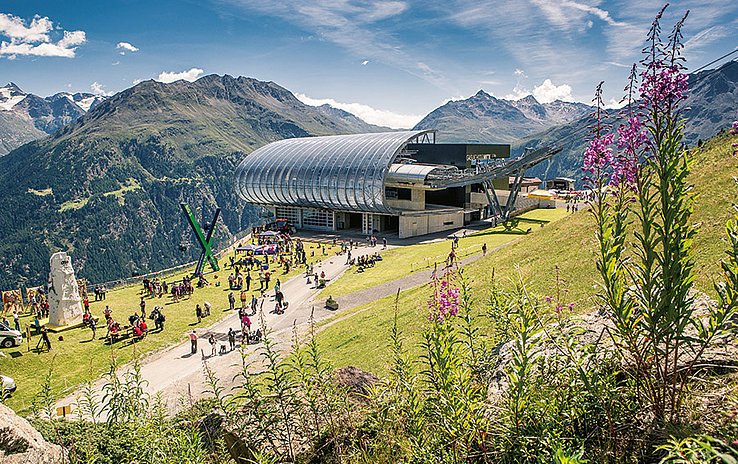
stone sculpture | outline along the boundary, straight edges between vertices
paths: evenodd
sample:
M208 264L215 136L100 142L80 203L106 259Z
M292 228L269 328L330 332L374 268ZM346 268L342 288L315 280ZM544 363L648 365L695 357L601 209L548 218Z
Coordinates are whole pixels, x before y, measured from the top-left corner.
M49 324L52 326L65 326L75 324L81 322L83 313L80 294L71 263L71 259L66 252L59 252L52 255L50 259L50 271L48 283L49 290L48 294L49 304Z

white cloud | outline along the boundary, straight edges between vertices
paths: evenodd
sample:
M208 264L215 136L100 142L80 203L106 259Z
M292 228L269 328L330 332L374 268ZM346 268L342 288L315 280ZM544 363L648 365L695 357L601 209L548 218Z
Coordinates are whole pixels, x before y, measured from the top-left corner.
M511 100L518 100L532 94L539 103L549 103L556 100L569 101L574 101L571 85L566 84L556 85L549 79L545 79L542 84L535 86L532 91L519 84L514 87L512 93L505 95L504 99Z
M369 60L365 60L360 64L364 66L368 64L369 62Z
M119 42L116 47L118 49L127 50L125 51L136 52L140 49L127 42Z
M556 85L549 79L545 79L541 85L534 87L532 94L540 103L549 103L556 100L569 101L573 101L572 90L571 86L567 84Z
M10 14L0 13L0 35L7 37L9 41L4 40L0 42L0 56L4 55L11 59L15 59L17 55L36 56L63 57L74 58L78 46L86 43L86 35L84 31L63 31L60 39L56 43L52 38L51 34L58 36L59 27L54 28L53 22L47 17L35 16L27 27L24 19Z
M120 61L116 61L112 63L112 66L116 66L120 64Z
M420 121L423 117L422 115L411 115L395 113L391 111L377 109L361 103L344 103L328 98L320 99L312 98L300 93L294 95L304 103L311 106L318 106L326 104L353 114L368 123L378 125L394 128L408 128L412 127Z
M627 101L626 101L622 99L619 100L614 98L612 98L605 104L605 108L610 109L619 109L623 107L627 104Z
M522 78L527 78L527 76L524 70L516 68L514 72L515 76Z
M169 83L174 82L180 80L184 80L192 82L198 78L204 72L203 69L193 67L188 70L180 72L167 72L165 71L160 73L156 80L165 83Z
M108 96L113 94L111 93L113 92L108 92L105 90L103 85L95 81L90 86L91 92L96 95Z
M144 81L144 79L136 79L132 81L132 85L134 85L134 86Z

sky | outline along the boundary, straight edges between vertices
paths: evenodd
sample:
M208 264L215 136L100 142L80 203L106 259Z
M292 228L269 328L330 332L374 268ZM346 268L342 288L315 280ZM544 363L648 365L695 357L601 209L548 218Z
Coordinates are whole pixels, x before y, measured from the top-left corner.
M469 97L481 89L499 98L517 99L532 93L541 103L557 99L590 103L596 83L605 80L605 101L613 104L620 99L631 64L639 60L648 27L663 1L533 0L152 0L63 1L4 0L0 4L0 85L12 81L25 91L44 96L62 91L113 94L148 78L169 82L179 79L193 80L208 74L241 75L278 83L309 104L328 103L353 113L372 123L396 127L411 127L426 114L446 102ZM692 70L738 47L738 2L734 0L690 0L672 2L661 24L666 35L686 10L691 10L684 29L685 56Z

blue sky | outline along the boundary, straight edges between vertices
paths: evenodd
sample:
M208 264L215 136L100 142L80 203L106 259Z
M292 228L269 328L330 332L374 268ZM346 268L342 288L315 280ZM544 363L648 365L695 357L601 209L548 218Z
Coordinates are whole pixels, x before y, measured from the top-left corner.
M619 99L630 64L638 59L646 30L662 3L657 1L537 0L445 0L441 1L387 0L201 0L53 1L13 0L0 3L0 83L13 81L26 91L46 96L60 91L117 92L145 79L193 79L210 73L240 75L277 82L310 103L331 102L372 122L398 127L407 126L449 99L465 98L482 89L498 97L518 98L531 93L541 101L561 99L589 102L596 83L605 79L606 100ZM738 46L738 3L734 0L673 1L662 24L666 33L687 8L691 10L684 33L689 67L696 68Z

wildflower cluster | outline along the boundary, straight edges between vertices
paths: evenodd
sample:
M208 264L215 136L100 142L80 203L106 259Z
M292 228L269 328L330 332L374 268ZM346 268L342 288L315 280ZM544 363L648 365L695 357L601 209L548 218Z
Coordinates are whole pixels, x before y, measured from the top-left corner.
M460 294L460 289L452 283L452 276L446 273L440 281L434 282L434 291L428 302L429 315L428 319L432 321L443 322L449 318L457 315L459 310Z
M657 108L664 104L672 104L680 101L686 98L686 93L688 89L688 76L682 72L682 67L678 65L667 66L659 61L649 64L649 68L644 71L641 75L642 79L641 89L642 105L645 108Z
M584 163L583 170L591 174L595 175L606 170L612 163L612 154L613 150L611 147L614 141L614 134L611 133L601 137L594 138L590 143L584 154Z
M733 135L734 136L738 136L738 120L732 122L732 126L730 130L729 129L729 134ZM734 147L733 156L738 156L738 142L736 142L732 144L733 149Z
M611 185L616 186L625 185L633 187L636 184L639 167L639 154L644 146L648 143L647 133L639 117L634 115L628 118L627 123L620 126L617 130L617 147L620 151L613 159L613 164L611 178Z

